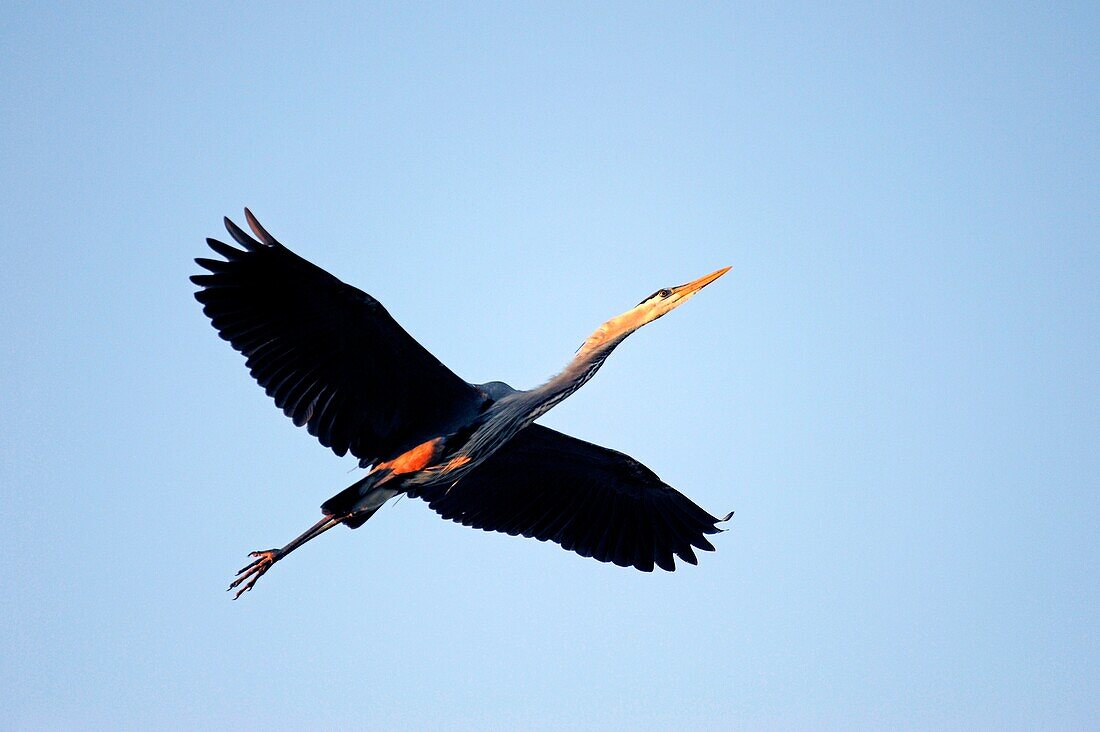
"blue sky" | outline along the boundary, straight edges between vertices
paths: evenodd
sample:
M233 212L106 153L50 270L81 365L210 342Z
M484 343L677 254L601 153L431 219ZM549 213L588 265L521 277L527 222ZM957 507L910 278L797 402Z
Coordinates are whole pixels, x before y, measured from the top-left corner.
M1085 728L1100 722L1100 174L1098 16L1095 4L742 5L626 4L353 4L306 7L32 4L0 10L0 240L3 244L0 374L0 550L0 722L15 728L568 728ZM354 480L352 469L279 414L202 316L187 280L209 237L245 205L294 250L379 298L407 329L465 378L534 386L557 370L594 326L655 290L731 264L734 270L690 304L627 340L593 381L543 419L548 425L631 454L712 512L738 512L699 567L651 576L585 560L550 545L464 529L405 499L357 531L332 531L275 569L236 604L222 590L249 550L282 544L315 520L319 503Z

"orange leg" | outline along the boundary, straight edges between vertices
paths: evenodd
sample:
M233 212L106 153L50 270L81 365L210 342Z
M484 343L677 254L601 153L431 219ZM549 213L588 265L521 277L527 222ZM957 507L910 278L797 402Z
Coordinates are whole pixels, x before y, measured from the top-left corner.
M267 572L275 563L302 545L342 522L347 516L334 517L326 516L281 549L254 551L248 555L257 559L237 572L237 578L229 585L228 592L240 586L233 599L238 599L243 593L251 590L261 576Z

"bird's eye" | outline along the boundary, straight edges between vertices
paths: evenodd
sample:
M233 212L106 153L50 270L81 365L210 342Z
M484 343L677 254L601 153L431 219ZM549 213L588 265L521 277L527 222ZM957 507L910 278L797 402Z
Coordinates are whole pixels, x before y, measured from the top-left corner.
M668 298L672 294L671 290L667 289L661 289L658 293L661 298Z

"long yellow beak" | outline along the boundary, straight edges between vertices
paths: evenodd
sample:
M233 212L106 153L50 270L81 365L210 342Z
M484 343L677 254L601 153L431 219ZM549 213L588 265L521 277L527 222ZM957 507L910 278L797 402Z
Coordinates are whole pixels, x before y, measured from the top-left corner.
M683 298L689 297L697 292L729 271L731 267L727 266L691 282L673 288L673 293Z

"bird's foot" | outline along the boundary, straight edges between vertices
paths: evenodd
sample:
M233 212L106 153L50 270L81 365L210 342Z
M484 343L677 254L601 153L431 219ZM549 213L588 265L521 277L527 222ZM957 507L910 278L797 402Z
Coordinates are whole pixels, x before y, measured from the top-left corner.
M261 576L267 572L275 562L281 558L282 552L276 549L253 551L248 556L257 558L255 560L237 572L237 578L232 582L227 591L232 591L240 586L233 599L238 599L243 593L251 590Z

